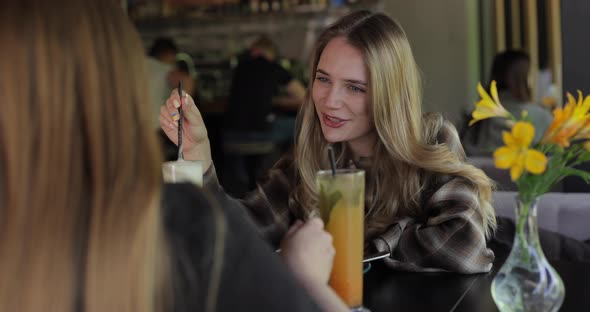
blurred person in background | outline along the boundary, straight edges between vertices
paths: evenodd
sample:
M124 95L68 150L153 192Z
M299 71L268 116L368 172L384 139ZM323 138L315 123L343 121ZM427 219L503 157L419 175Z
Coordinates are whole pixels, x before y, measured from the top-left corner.
M148 56L146 61L152 113L152 122L155 128L159 130L159 124L158 119L161 102L167 98L170 89L176 87L179 81L183 80L183 89L193 96L196 87L195 80L191 75L188 68L184 68L187 61L178 62L178 56L181 55L186 59L186 53L179 53L179 49L172 38L164 37L159 37L154 40L148 52Z
M229 100L229 106L226 116L225 128L233 132L240 133L252 133L252 135L269 136L278 141L289 140L293 138L294 122L288 127L283 127L282 120L277 120L273 110L273 104L284 109L296 111L302 103L305 95L305 88L300 81L293 78L289 72L276 61L278 50L274 42L266 36L260 36L252 44L244 56L240 58L233 74ZM286 95L277 97L280 87L285 87Z
M180 53L176 44L172 38L164 37L160 37L155 39L150 48L146 60L148 82L149 98L152 125L158 134L160 141L163 156L166 161L173 160L177 157L177 147L168 139L159 126L158 118L161 102L167 98L170 89L176 87L179 81L183 81L183 89L194 97L196 94L196 74L190 71L194 71L194 65L189 55L185 53Z
M535 134L533 142L539 142L552 121L553 116L547 107L532 102L531 91L528 82L528 77L530 69L530 60L528 54L522 51L509 50L496 55L493 62L490 82L496 80L498 95L503 106L512 114L517 117L526 111L530 120L535 128ZM509 130L505 120L500 118L491 118L478 123L474 126L467 129L466 135L463 139L463 144L468 155L479 156L492 156L494 150L503 145L502 132Z
M172 38L166 37L159 37L155 39L150 48L148 54L150 57L164 64L169 65L172 69L176 64L176 56L178 52L178 48L176 44Z
M301 82L293 78L291 74L277 62L278 49L273 41L266 36L260 36L253 42L249 48L238 60L238 64L234 70L230 89L228 109L224 116L223 138L224 142L254 143L259 142L270 143L282 152L291 148L294 140L295 117L291 114L280 113L276 108L284 112L296 112L303 101L305 93L305 89ZM224 176L232 174L236 177L232 191L236 193L244 193L254 187L257 177L275 161L278 156L271 153L267 153L251 155L232 155L228 153L225 167ZM278 94L282 88L285 94Z
M539 70L537 74L537 85L536 96L534 97L537 101L548 109L553 110L554 108L562 106L561 93L560 88L554 81L554 75L550 66L548 51L541 49L539 51Z
M330 237L319 218L290 227L280 253L284 261L259 238L254 227L243 219L243 213L188 184L162 185L161 164L156 139L150 129L149 112L143 108L147 99L144 64L141 56L142 46L138 35L117 1L112 0L0 1L0 69L0 93L3 99L0 124L0 311L53 311L68 312L97 311L320 311L348 311L327 284L334 253Z
M178 52L178 48L172 39L162 37L156 39L149 50L146 60L148 81L150 94L150 106L152 110L152 117L155 110L161 101L161 98L166 98L170 85L168 81L168 74L175 69L176 63L176 55ZM153 117L151 122L154 123Z
M408 40L400 25L383 13L357 11L341 18L322 32L316 44L312 59L308 92L298 115L295 151L284 155L268 173L267 177L243 200L228 199L249 213L261 232L272 245L279 246L290 226L298 220L306 220L319 212L315 179L317 171L330 168L328 146L334 146L337 168L360 168L366 170L365 217L365 248L368 253L385 251L391 253L385 264L399 270L428 272L443 271L466 273L490 272L495 254L486 246L486 239L493 233L496 223L494 210L491 204L491 182L484 173L465 162L465 155L456 130L451 123L438 115L422 114L421 85L419 71ZM225 193L217 181L206 128L192 99L188 98L182 103L174 90L161 110L160 123L170 139L176 142L177 122L172 117L181 103L188 112L183 122L190 130L184 133L185 158L204 160L204 187L214 192Z

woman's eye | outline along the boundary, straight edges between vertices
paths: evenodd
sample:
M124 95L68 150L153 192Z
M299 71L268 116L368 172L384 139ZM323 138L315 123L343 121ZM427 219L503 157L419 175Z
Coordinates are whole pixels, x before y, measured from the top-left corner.
M365 90L356 86L352 85L351 85L347 88L353 92L358 93L364 93L365 91Z

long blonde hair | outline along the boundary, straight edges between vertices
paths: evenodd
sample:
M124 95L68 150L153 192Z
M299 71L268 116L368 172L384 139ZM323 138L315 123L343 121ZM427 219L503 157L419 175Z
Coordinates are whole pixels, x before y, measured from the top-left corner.
M421 194L424 189L424 177L427 172L463 177L479 195L479 211L487 236L496 225L494 210L490 204L492 183L482 171L465 163L465 156L461 146L450 147L446 144L437 144L438 132L451 129L447 135L459 140L455 129L441 118L423 116L422 107L420 74L404 31L397 23L384 14L359 11L343 17L323 32L316 43L310 71L310 81L313 82L320 57L327 44L334 38L341 37L362 52L369 76L369 95L373 121L378 137L373 159L368 172L366 195L366 236L369 238L381 233L400 216L423 216L421 209ZM299 182L291 203L301 205L304 210L311 211L317 208L317 194L315 190L315 174L317 170L328 168L327 151L328 143L323 136L311 94L311 86L298 117L297 127L298 133L295 156ZM345 166L350 157L346 144L336 142L335 146L339 166Z
M0 311L156 311L166 282L166 250L160 210L160 154L156 139L150 129L149 107L144 80L143 46L117 1L107 0L20 0L0 2L0 93L1 97L0 136Z

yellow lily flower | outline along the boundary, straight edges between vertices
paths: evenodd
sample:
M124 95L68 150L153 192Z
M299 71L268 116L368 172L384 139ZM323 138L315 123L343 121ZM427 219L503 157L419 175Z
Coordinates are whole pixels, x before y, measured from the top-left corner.
M510 132L503 131L503 140L506 145L499 148L494 152L495 167L502 169L510 169L511 181L517 181L525 170L534 174L540 174L545 171L547 163L547 159L544 154L537 150L529 148L534 137L535 129L531 123L522 121L517 121Z
M567 93L568 102L563 109L557 108L553 111L554 119L552 123L543 136L542 143L555 143L565 148L569 146L572 139L585 138L590 132L585 130L590 122L590 115L587 114L590 109L590 97L583 98L581 91L578 91L579 95L577 103L573 96L569 93Z
M494 117L507 117L511 114L501 105L499 98L496 86L496 81L492 81L490 87L491 97L479 82L477 88L479 94L481 98L479 102L476 103L476 107L472 114L472 119L469 123L469 127L478 121Z
M582 139L586 139L586 140L590 139L590 119L588 119L582 126L574 137L573 140Z
M570 120L572 125L576 126L578 130L576 134L573 138L573 140L584 138L584 139L589 138L590 130L590 116L588 113L590 110L590 96L583 98L581 91L578 90L579 96L577 105L572 117Z

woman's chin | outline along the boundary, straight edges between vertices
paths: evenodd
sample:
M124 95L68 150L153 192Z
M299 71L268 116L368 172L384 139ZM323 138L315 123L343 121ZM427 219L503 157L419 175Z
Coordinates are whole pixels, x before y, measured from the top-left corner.
M326 135L324 132L324 137L327 142L331 144L346 141L341 138L342 137L331 135Z
M323 125L322 124L322 128L321 128L323 136L326 141L330 143L336 143L340 142L347 141L345 135L343 135L342 131L337 131L341 129L334 129L328 128Z

